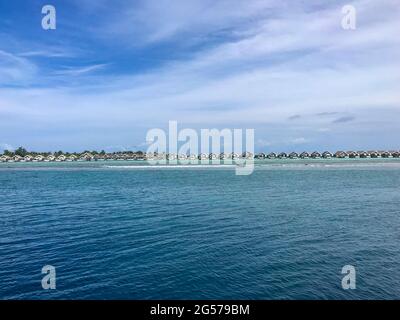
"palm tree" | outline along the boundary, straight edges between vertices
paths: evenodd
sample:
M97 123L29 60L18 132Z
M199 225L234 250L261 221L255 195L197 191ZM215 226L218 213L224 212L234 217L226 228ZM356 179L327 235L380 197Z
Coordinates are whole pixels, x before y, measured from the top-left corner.
M17 155L22 157L25 157L27 154L28 153L27 150L22 147L20 147L14 152L16 156Z
M12 157L13 155L14 157L14 153L8 150L4 150L3 154L6 156Z

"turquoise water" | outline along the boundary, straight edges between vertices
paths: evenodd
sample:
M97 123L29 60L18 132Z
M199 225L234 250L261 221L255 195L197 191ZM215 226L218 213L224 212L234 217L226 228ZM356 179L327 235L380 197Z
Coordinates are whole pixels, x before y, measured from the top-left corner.
M257 161L254 173L249 176L236 176L230 167L172 168L146 167L146 163L120 162L63 163L0 163L0 298L7 299L309 299L400 299L400 160L378 160L273 160ZM357 273L357 289L344 291L341 286L341 269L346 264L355 265ZM49 264L55 266L57 274L57 290L41 289L41 267Z

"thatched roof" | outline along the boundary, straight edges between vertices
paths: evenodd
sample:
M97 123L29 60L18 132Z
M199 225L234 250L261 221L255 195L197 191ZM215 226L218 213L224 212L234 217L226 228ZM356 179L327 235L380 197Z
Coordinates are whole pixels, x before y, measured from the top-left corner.
M348 154L344 151L337 151L334 155L335 157L340 158L345 158L347 155Z
M322 157L325 158L329 158L333 157L333 154L331 152L327 151L325 151L324 153L323 151Z

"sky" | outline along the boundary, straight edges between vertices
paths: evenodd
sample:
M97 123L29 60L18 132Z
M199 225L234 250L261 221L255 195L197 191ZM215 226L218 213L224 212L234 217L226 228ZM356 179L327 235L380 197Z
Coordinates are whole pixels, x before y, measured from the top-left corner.
M34 151L72 151L95 150L118 151L147 149L146 132L153 128L167 128L170 120L177 120L180 128L255 129L255 151L373 150L400 149L399 129L400 125L400 0L316 1L224 0L141 0L136 1L78 0L0 0L0 151L21 146ZM42 29L42 7L49 4L56 8L56 30ZM351 4L356 10L356 29L342 28L342 8Z

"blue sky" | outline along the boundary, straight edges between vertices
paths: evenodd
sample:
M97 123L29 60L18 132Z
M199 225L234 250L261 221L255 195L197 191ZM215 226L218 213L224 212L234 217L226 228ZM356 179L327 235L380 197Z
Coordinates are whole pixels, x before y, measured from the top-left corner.
M256 150L266 151L360 149L400 149L399 129L400 117L400 0L331 1L207 0L157 0L135 1L78 0L60 1L0 0L0 150L20 146L39 151L102 149L113 151L129 149L146 149L145 138L147 130L158 127L167 128L168 120L177 120L181 128L255 128ZM57 30L43 30L41 26L41 8L48 3L57 9ZM352 4L357 10L357 30L344 30L341 26L342 6Z

